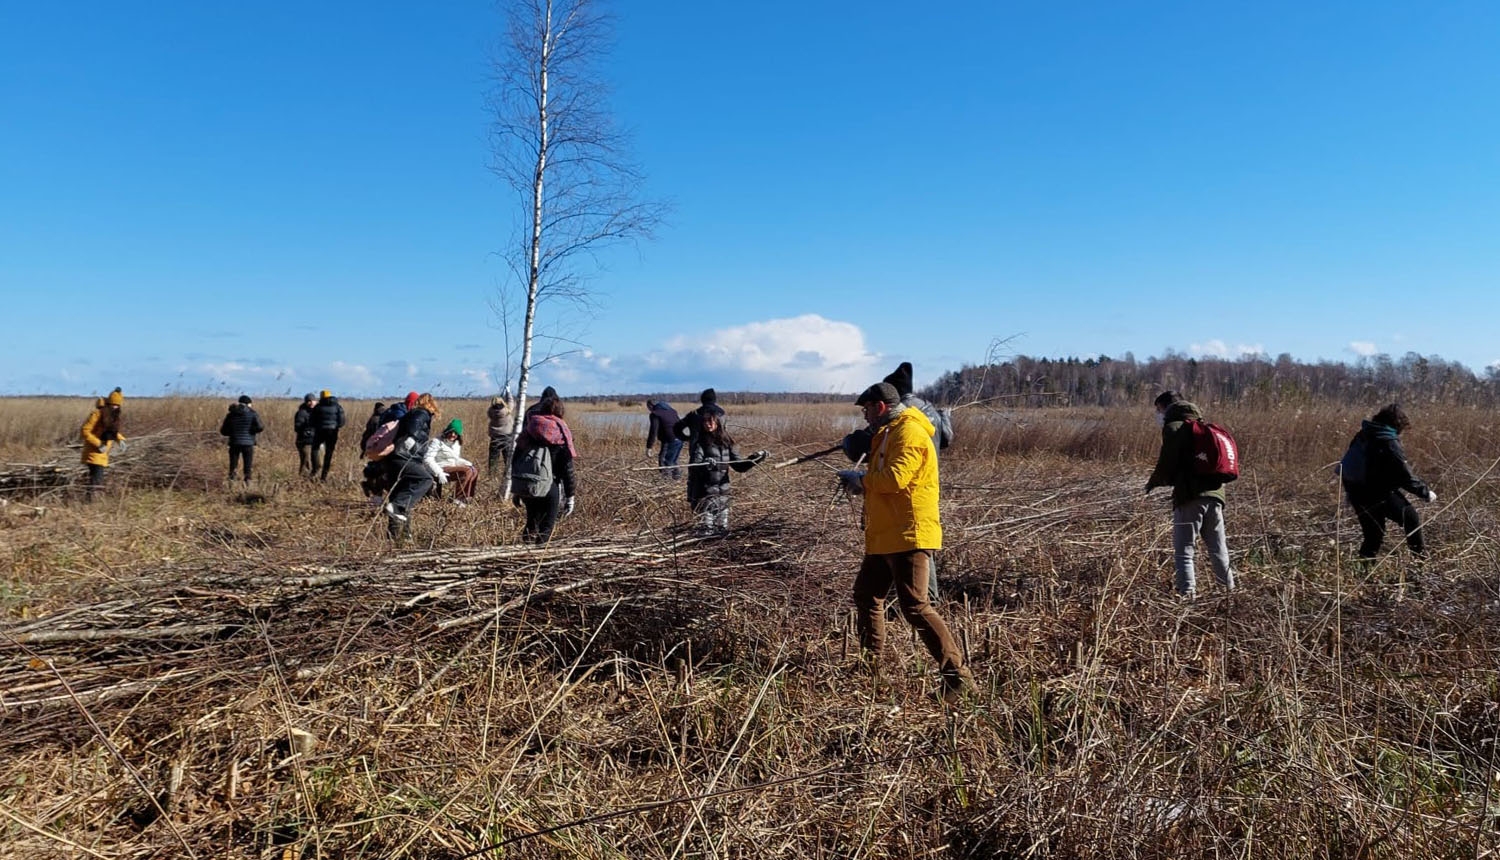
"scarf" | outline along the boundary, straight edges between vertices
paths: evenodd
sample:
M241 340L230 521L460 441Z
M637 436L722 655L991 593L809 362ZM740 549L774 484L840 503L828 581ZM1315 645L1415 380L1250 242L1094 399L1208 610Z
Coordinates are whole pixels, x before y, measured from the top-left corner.
M549 415L533 414L526 419L524 433L534 439L548 445L565 445L570 455L577 456L569 428L563 420L555 416Z

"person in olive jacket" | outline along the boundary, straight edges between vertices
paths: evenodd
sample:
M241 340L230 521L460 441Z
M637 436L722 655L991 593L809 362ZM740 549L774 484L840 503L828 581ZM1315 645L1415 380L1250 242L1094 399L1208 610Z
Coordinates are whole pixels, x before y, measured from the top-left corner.
M1156 487L1172 486L1175 587L1179 595L1190 597L1196 594L1195 546L1200 534L1204 539L1218 584L1226 590L1234 589L1235 575L1230 564L1223 513L1226 498L1222 481L1201 475L1194 471L1192 430L1186 423L1188 419L1202 420L1202 412L1175 391L1167 390L1155 399L1157 418L1162 425L1162 440L1157 462L1145 488L1147 493Z
M264 429L261 419L252 406L252 399L247 395L241 395L236 403L231 404L220 428L220 435L227 437L229 453L229 481L234 482L240 459L244 463L243 482L248 485L252 479L253 460L256 438Z
M311 417L314 434L312 444L310 478L320 470L320 453L321 455L321 480L326 481L330 469L340 430L346 423L345 413L341 404L328 390L322 390L317 404L313 407Z
M1371 419L1365 420L1339 465L1341 481L1349 502L1356 514L1363 536L1358 552L1361 558L1374 559L1384 539L1385 519L1400 523L1405 533L1407 545L1413 556L1423 556L1425 548L1420 519L1415 509L1402 493L1403 490L1429 502L1435 502L1438 496L1412 472L1398 437L1411 424L1400 404L1392 403L1379 410Z
M312 476L311 453L315 436L315 432L312 420L312 413L317 401L315 394L308 392L297 409L294 420L295 443L299 454L299 474Z

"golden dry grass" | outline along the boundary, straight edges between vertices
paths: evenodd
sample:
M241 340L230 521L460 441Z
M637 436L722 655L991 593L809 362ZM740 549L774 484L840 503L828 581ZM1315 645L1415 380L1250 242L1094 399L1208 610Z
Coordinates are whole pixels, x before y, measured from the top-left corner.
M1339 857L1482 856L1496 846L1493 786L1500 701L1495 622L1500 605L1492 412L1418 409L1407 450L1443 500L1425 508L1433 557L1414 568L1399 547L1372 569L1351 564L1354 528L1327 469L1361 417L1343 408L1216 413L1241 439L1248 471L1231 490L1228 519L1242 590L1184 605L1171 596L1166 500L1140 494L1156 440L1147 410L960 412L959 445L946 455L941 610L962 637L982 690L955 710L939 706L928 659L896 623L888 685L876 686L856 666L846 598L860 550L857 516L835 495L828 467L814 464L735 476L734 534L719 542L687 539L680 487L642 471L644 427L573 417L582 451L580 509L546 551L512 553L518 515L494 498L462 510L432 501L417 507L414 547L392 550L354 486L348 450L330 487L297 481L288 430L295 402L257 403L269 422L254 497L222 487L221 400L129 401L126 435L170 427L202 433L170 490L113 483L106 499L88 507L55 495L9 505L0 519L0 704L0 842L9 856L202 857L505 857ZM832 442L854 409L834 405L731 411L742 449L770 447L777 459ZM75 432L88 403L11 401L1 411L5 459L34 461ZM25 641L27 630L67 630L70 611L79 626L148 629L194 624L220 631L141 640ZM483 402L451 404L479 438ZM353 425L370 407L345 402Z

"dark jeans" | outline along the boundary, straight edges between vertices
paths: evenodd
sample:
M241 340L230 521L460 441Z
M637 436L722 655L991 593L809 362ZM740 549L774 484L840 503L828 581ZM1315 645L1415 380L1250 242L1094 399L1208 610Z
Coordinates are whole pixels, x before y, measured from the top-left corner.
M239 462L243 457L244 473L244 482L249 483L252 478L252 473L254 453L254 445L229 444L229 480L234 480Z
M311 475L311 453L312 447L311 443L299 443L296 445L299 455L299 474L306 474Z
M393 486L389 496L389 504L396 513L409 519L412 509L429 491L434 483L434 478L419 459L403 458L394 462L390 465ZM409 526L409 522L402 522L391 516L388 522L389 533L392 538L398 538Z
M487 468L489 475L493 477L498 474L503 465L512 459L514 451L513 436L506 435L496 438L489 438L489 454Z
M321 465L321 479L326 480L330 469L339 434L337 429L315 431L311 454L311 465L308 477L313 477L320 469L320 452L322 456Z
M1391 491L1387 494L1370 496L1349 496L1349 500L1355 512L1364 538L1358 552L1361 558L1374 559L1381 548L1385 531L1384 521L1389 520L1400 524L1404 530L1408 547L1414 555L1423 555L1425 548L1418 512L1400 491Z
M85 501L92 501L95 492L103 489L105 471L106 467L101 465L87 464L87 481L85 489Z
M683 445L683 441L675 438L669 441L661 442L658 455L658 466L663 467L674 467L670 469L662 468L661 477L675 480L680 477L680 470L676 468Z
M545 543L550 540L551 535L559 516L561 504L561 483L554 481L547 495L539 498L526 498L522 500L527 513L526 525L522 538L523 542Z
M861 646L873 658L878 659L885 639L885 619L884 604L887 594L894 585L902 614L914 628L946 679L953 681L966 676L962 653L945 623L929 602L927 587L932 554L925 549L901 553L865 555L854 583L854 599L857 610L856 617Z

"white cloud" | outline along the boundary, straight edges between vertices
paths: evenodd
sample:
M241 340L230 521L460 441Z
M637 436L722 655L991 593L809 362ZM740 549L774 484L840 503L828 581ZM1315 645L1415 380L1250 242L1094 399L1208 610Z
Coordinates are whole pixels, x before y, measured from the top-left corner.
M654 368L693 368L702 376L720 375L731 380L724 387L742 387L757 390L790 390L832 392L849 392L858 390L880 375L875 369L881 357L868 349L862 329L852 323L830 320L814 313L801 316L748 323L696 336L678 336L667 342L665 350L647 355L647 363Z
M1220 339L1213 339L1200 343L1193 343L1188 348L1189 354L1198 357L1239 358L1245 356L1257 356L1266 354L1263 344L1238 344L1231 348L1226 342Z
M197 370L211 382L218 382L233 386L249 386L262 387L272 382L295 379L295 373L290 367L250 363L238 361L224 361L222 362L207 362L200 365Z
M1378 354L1378 349L1375 343L1371 341L1351 341L1345 349L1360 357L1365 358L1371 357Z
M352 389L359 391L373 389L379 386L380 379L366 365L349 363L339 360L329 365L326 372L345 388Z

